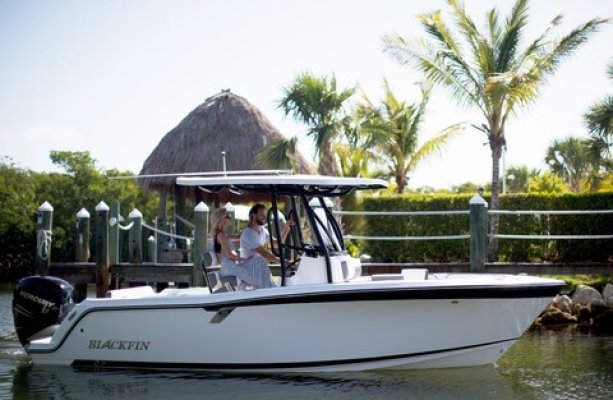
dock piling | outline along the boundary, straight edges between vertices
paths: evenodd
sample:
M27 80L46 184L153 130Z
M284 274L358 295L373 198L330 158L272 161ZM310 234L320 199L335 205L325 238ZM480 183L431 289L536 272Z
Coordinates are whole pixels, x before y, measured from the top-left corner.
M470 212L470 272L482 272L485 268L485 264L487 260L487 256L488 240L487 241L488 222L487 203L479 194L475 194L469 202Z
M103 200L95 207L96 215L95 243L96 257L96 293L98 298L104 297L109 288L109 232L108 228L109 224L109 218L110 208Z
M201 263L203 254L206 249L207 241L207 233L209 208L202 200L194 209L194 241L192 249L193 271L192 286L202 286L204 282L203 271Z
M130 223L132 224L129 231L129 253L130 255L129 260L131 263L138 264L142 263L143 258L142 243L142 230L143 214L137 209L135 208L130 212L129 217Z
M37 245L35 269L35 273L39 275L48 275L51 258L52 230L53 213L54 209L49 202L45 201L38 209L37 220Z

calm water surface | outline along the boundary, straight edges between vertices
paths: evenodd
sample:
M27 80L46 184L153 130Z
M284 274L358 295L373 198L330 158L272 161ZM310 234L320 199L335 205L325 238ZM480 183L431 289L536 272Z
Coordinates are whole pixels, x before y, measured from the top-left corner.
M0 287L0 399L208 399L371 399L522 399L613 399L613 337L564 332L552 332L532 333L520 339L496 365L482 367L396 372L377 372L299 375L236 375L190 372L147 372L132 370L77 370L61 367L45 368L32 366L16 338L12 323L11 302L12 294L9 286Z

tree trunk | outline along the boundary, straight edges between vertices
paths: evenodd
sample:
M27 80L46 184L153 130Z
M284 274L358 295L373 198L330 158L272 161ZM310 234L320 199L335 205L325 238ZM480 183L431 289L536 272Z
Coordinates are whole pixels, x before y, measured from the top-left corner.
M492 152L492 184L491 191L490 210L497 210L499 207L499 189L500 167L500 161L504 144L504 137L501 131L500 133L496 134L490 133L489 138L490 147ZM490 216L490 237L488 249L488 257L489 261L496 261L498 257L498 240L494 236L498 234L499 222L499 217L496 213Z
M321 175L334 176L338 176L338 170L334 152L332 150L332 139L328 137L322 141L322 146L319 150L319 162L318 171ZM341 201L340 197L336 196L331 199L333 203L334 209L340 211L341 207ZM342 230L342 215L336 215L335 218L339 226Z
M318 171L321 175L336 176L338 175L337 166L334 154L332 147L331 138L327 138L323 140L321 148L319 150L319 154L320 152Z
M581 182L581 177L577 174L571 174L570 177L570 188L572 193L576 194L580 192Z
M403 178L397 175L396 178L396 185L397 183L396 193L401 194L404 192L405 184L403 181Z

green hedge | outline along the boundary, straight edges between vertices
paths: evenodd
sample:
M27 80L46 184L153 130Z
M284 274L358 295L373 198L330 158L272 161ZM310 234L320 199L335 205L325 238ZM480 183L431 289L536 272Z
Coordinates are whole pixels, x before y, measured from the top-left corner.
M512 262L525 261L602 261L613 259L613 240L517 240L499 239L499 260ZM613 234L613 214L593 215L553 215L549 216L515 215L500 215L499 234L540 235L584 235ZM439 240L433 241L359 241L362 252L371 255L374 261L387 262L434 262L469 261L469 240ZM469 234L469 215L448 215L444 216L419 216L407 217L370 216L364 217L365 223L357 224L353 234L371 236L432 236ZM551 194L517 194L501 195L500 209L511 210L572 210L613 209L613 193L555 195ZM362 199L361 208L366 211L435 211L468 210L468 202L472 195L453 195L445 194L423 195L407 195L367 196Z

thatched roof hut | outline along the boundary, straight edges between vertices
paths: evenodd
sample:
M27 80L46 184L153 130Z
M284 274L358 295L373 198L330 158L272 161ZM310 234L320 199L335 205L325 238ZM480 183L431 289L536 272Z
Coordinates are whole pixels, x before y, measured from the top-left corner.
M143 164L140 175L167 174L193 172L223 171L221 151L226 151L226 165L228 171L270 169L270 167L259 162L256 157L259 152L268 145L283 138L279 131L273 126L263 113L245 99L228 91L223 91L206 100L192 111L173 129L167 133ZM175 192L175 177L156 177L152 178L139 179L139 184L145 188L153 189L171 193ZM297 173L312 173L309 163L302 157L296 157Z

